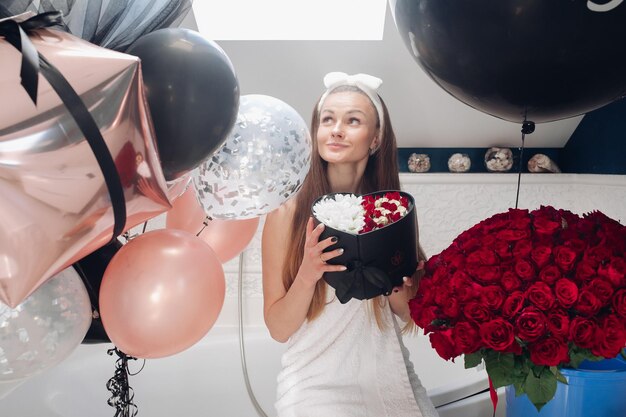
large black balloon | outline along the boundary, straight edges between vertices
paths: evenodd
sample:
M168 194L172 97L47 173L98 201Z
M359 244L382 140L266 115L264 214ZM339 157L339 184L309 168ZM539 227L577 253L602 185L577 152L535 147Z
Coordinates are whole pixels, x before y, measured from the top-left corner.
M396 0L395 5L395 19L400 35L418 63L442 88L463 102L481 111L509 121L520 122L525 118L537 122L553 121L585 113L626 95L626 4L608 7L606 11L592 11L595 2L583 0Z
M120 241L115 240L88 255L72 265L80 276L88 292L92 308L92 322L85 337L82 342L86 344L101 343L109 343L111 342L103 326L99 313L99 292L104 272L113 257L123 245Z
M240 92L238 82L231 61L225 53L215 42L208 40L195 31L177 28L169 28L155 31L138 39L127 52L140 58L147 98L153 122L163 171L167 180L174 180L196 167L214 152L225 141L237 117Z

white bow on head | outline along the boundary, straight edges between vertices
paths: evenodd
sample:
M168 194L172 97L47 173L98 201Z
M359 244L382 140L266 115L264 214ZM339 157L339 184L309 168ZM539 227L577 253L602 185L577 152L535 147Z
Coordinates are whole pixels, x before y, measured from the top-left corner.
M324 85L330 90L341 85L351 85L362 86L372 91L376 91L382 83L382 80L376 77L362 73L351 75L341 72L330 72L324 76Z
M378 89L382 83L381 79L370 75L361 73L352 75L349 75L343 72L330 72L323 77L324 84L327 89L320 99L318 106L318 111L321 110L323 103L329 94L336 88L343 85L352 85L358 88L369 97L377 112L380 126L380 131L384 132L384 114L381 100L377 93Z

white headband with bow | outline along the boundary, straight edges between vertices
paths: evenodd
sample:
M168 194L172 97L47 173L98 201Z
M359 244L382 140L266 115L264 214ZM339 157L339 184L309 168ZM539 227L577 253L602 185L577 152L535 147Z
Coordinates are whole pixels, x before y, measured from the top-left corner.
M341 72L330 72L324 76L324 84L327 89L320 99L318 106L318 112L321 110L323 103L330 93L336 88L340 86L347 85L355 86L365 93L369 98L377 111L381 135L384 130L384 114L381 100L377 93L377 89L382 85L382 80L376 77L362 73L351 75Z

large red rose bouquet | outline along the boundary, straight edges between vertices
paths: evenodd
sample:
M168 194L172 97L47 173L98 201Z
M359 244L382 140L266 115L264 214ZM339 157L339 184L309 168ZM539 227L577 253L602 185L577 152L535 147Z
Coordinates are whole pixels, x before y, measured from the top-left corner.
M439 355L447 360L464 355L466 369L476 366L484 360L488 374L495 388L513 384L518 395L526 393L538 410L555 396L558 381L567 382L559 371L563 366L576 367L585 359L592 360L615 357L626 344L626 227L599 212L592 212L581 217L568 211L546 206L534 211L512 209L482 221L456 238L450 247L430 259L416 296L410 303L411 315L416 324L429 334L431 343Z

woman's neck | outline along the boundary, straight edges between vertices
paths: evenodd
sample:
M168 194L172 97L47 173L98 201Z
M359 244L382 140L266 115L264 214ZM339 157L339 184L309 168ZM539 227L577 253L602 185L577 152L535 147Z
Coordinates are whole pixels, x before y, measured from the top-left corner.
M359 187L368 161L362 161L365 163L349 164L328 164L327 169L327 173L328 179L332 192L347 193L351 193L355 194L359 192Z

